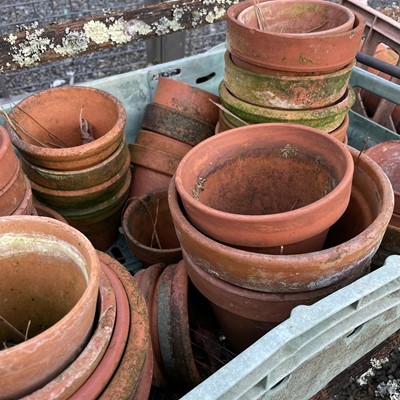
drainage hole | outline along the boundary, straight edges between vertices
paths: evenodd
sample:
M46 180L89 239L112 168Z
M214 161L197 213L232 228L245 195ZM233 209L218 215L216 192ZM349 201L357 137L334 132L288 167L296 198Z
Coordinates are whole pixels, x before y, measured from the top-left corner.
M216 76L216 74L217 73L213 72L208 75L200 77L196 79L196 84L199 84L204 83L210 80Z

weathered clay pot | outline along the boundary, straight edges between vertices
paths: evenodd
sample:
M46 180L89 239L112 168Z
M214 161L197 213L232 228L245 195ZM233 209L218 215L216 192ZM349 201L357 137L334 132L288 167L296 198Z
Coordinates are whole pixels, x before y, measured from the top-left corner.
M30 96L20 102L9 114L10 118L42 143L51 142L63 148L44 147L39 143L22 132L17 133L9 127L12 142L17 148L25 159L31 163L45 168L63 171L88 168L108 158L118 147L122 141L126 118L126 112L121 102L113 96L103 91L89 87L65 86L45 90ZM82 145L80 130L80 113L87 120L93 132L94 141ZM60 139L50 137L48 131Z
M201 267L218 278L238 286L265 292L295 292L313 290L331 285L347 277L357 278L366 270L382 239L391 216L393 208L393 192L389 181L381 168L368 157L361 155L358 159L359 151L349 148L353 158L356 162L351 196L348 208L338 222L330 228L325 247L322 251L296 255L270 255L247 252L224 245L205 236L191 225L182 211L173 179L169 189L169 201L171 213L182 249Z
M37 215L46 217L53 218L62 222L68 224L68 223L63 216L57 212L49 207L46 206L35 199L34 198L33 202L36 212L37 210Z
M167 136L193 146L214 134L214 126L201 120L192 117L184 113L162 105L154 103L147 104L142 124L142 127L147 130L153 131Z
M159 77L157 87L154 96L153 102L172 108L189 115L195 118L203 121L211 125L215 125L218 119L218 107L210 101L210 99L219 104L219 98L216 96L198 87L194 87L186 83L165 77Z
M87 345L72 364L59 375L45 386L29 395L29 400L41 400L46 398L50 398L54 400L68 399L71 395L77 391L92 374L101 361L103 356L109 345L113 332L115 324L117 308L114 290L105 272L103 270L101 274L99 293L99 303L97 312L98 318L95 322L96 326L94 331Z
M118 147L108 158L88 168L76 170L69 170L61 171L44 168L31 163L23 158L21 160L23 168L30 180L45 188L67 191L79 190L97 186L107 181L113 177L122 169L127 159L129 159L129 152L125 142L125 138L123 138Z
M304 35L310 35L314 36L335 34L349 31L353 28L355 17L351 10L341 5L320 0L308 0L304 1L294 0L275 0L273 1L263 2L259 5L265 23L264 30L275 33L283 34ZM237 17L237 21L250 28L260 29L255 12L254 6L249 6L239 13Z
M176 186L189 219L196 227L209 236L219 241L237 246L251 247L261 252L272 253L297 254L321 249L330 226L339 219L346 209L349 201L353 174L353 160L346 147L323 132L299 125L281 124L261 124L238 128L218 135L196 146L182 159L175 176Z
M369 156L373 160L381 167L388 177L393 187L395 199L394 212L396 214L400 214L400 140L394 140L392 141L382 142L371 147L365 151L365 155Z
M223 80L219 87L222 104L232 113L244 121L251 124L271 122L280 122L300 124L305 125L329 132L335 129L341 125L347 113L355 101L355 95L353 90L349 85L344 96L334 104L329 106L310 110L284 110L259 106L248 103L241 100L232 95L226 87ZM227 114L224 115L231 123L236 124L238 120Z
M30 183L29 179L25 176L25 187L26 187L23 199L16 209L11 215L37 215L37 213L33 203L33 197Z
M129 303L130 315L129 335L121 361L118 368L99 399L106 400L106 399L119 400L133 399L138 400L147 399L150 389L152 373L152 363L147 361L152 358L148 356L148 350L151 345L149 329L149 318L146 303L136 283L131 275L124 267L111 257L102 253L98 253L102 262L108 265L121 282L127 295ZM141 398L135 395L140 392Z
M2 217L0 221L1 270L0 289L2 296L0 315L7 320L25 336L30 321L28 340L0 352L0 392L4 398L19 398L41 387L53 379L71 363L82 350L91 334L95 314L100 278L100 265L94 248L84 236L72 227L50 218L26 216ZM19 341L18 337L2 323L0 327L1 342Z
M176 236L175 231L168 204L168 194L166 190L151 192L143 196L131 199L129 204L125 210L122 217L122 228L129 248L133 254L147 266L154 264L161 263L169 264L177 262L182 259L182 255L179 242Z
M0 191L7 186L7 185L15 175L15 174L19 167L19 162L12 145L7 131L4 127L0 126L0 172L1 170L0 179Z
M351 63L360 47L365 24L364 18L355 12L354 28L346 32L329 34L310 33L306 35L278 33L263 31L256 28L250 28L237 20L238 14L253 4L253 1L243 1L228 8L227 15L227 32L226 37L228 50L241 59L258 66L285 71L299 71L303 72L332 71L342 68Z
M235 97L248 103L265 107L294 110L297 109L310 109L326 107L333 104L337 101L344 95L347 88L351 72L355 64L355 60L351 63L338 71L322 75L304 76L297 76L273 75L260 74L245 70L234 65L230 57L229 51L225 53L225 60L224 81L227 88Z

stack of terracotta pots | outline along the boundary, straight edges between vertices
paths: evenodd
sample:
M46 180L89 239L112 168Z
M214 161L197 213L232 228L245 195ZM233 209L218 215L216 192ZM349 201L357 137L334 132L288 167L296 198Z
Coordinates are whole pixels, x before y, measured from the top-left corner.
M117 236L121 210L127 197L131 180L129 151L125 142L124 130L126 119L126 112L121 102L106 92L87 87L64 87L46 90L33 95L20 102L9 114L12 124L9 128L12 142L20 152L23 169L31 182L33 193L38 200L61 214L68 222L86 235L98 249L105 250L114 242Z
M227 12L227 52L225 56L225 68L224 81L220 84L219 91L222 104L229 112L221 112L219 124L220 131L247 124L270 122L283 122L307 125L330 133L341 141L347 141L346 130L349 122L347 113L355 101L355 95L348 83L352 69L355 64L355 56L360 46L365 24L363 17L340 5L322 0L275 0L260 2L257 7L253 1L247 1L231 6Z
M215 126L218 120L218 108L210 101L219 102L218 97L201 89L170 78L160 77L158 83L152 103L147 105L142 124L142 128L139 132L135 143L129 145L132 163L134 167L130 197L142 195L156 189L167 189L170 181L182 157L195 145L214 134Z
M256 124L219 134L199 144L184 157L169 188L170 209L181 245L187 271L195 286L209 301L225 334L236 351L241 351L273 327L287 318L295 305L312 303L353 281L368 271L371 258L378 248L390 219L393 208L393 191L386 175L374 162L321 131L300 125L280 124Z
M15 153L9 137L8 131L0 126L0 207L0 216L17 215L30 215L36 213L33 202L31 186L21 166L20 162Z
M0 391L3 398L55 399L147 399L150 390L152 371L151 343L149 339L149 326L146 303L132 276L116 261L103 253L96 251L87 238L77 230L61 222L49 218L33 216L12 216L0 218L1 275L0 284L2 299L0 306L0 337L3 348L0 352Z

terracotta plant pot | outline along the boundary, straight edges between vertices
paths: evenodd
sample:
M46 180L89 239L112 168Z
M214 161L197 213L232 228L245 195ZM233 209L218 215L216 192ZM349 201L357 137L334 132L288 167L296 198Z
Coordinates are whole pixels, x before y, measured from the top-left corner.
M34 199L33 203L38 216L53 218L67 224L69 223L57 212Z
M182 249L206 271L221 279L238 286L261 291L286 293L313 290L331 285L349 276L358 277L367 269L372 257L377 251L390 219L393 208L393 193L389 180L378 165L365 156L358 157L359 151L349 148L353 158L356 162L351 197L346 211L337 223L331 227L326 242L325 249L315 252L297 255L270 255L247 252L224 245L209 238L192 226L182 211L173 179L169 191L169 201L171 213Z
M175 176L176 186L189 219L196 227L209 236L224 243L254 248L261 252L272 253L297 254L321 249L330 226L337 221L346 209L349 201L354 167L352 157L345 146L322 132L298 125L282 124L260 124L239 128L217 135L196 146L182 159Z
M338 71L322 75L302 76L285 75L284 72L279 75L272 75L260 74L245 70L234 65L230 57L229 51L225 53L225 64L224 81L227 88L235 97L248 103L265 107L294 110L297 109L310 109L326 107L333 104L337 101L345 94L348 84L351 72L355 64L355 60L351 63Z
M2 298L0 315L11 323L24 336L29 325L28 340L0 352L0 391L5 398L19 398L36 390L52 380L72 362L82 350L90 336L95 314L100 278L100 265L94 248L82 234L73 228L56 220L42 217L20 216L0 218L1 272L0 287ZM21 339L8 329L6 325L0 324L1 343L17 342Z
M347 113L345 117L345 118L341 125L337 128L329 133L329 135L335 138L341 142L347 144L347 131L349 124L349 117Z
M99 364L109 345L114 329L117 311L114 290L105 272L102 271L100 280L99 301L97 316L96 327L90 340L86 346L74 362L59 375L45 386L29 395L29 400L41 400L46 398L50 398L54 400L68 399L72 395L88 380Z
M88 87L69 86L48 89L32 95L21 101L9 114L10 118L32 136L42 143L49 142L63 148L44 147L38 142L19 130L18 134L9 127L12 142L28 162L42 167L62 171L88 168L108 158L118 147L122 141L126 118L126 112L121 102L113 96L100 90ZM80 114L88 122L95 140L89 143L82 144L80 129ZM58 138L52 137L49 132Z
M23 199L16 209L11 215L37 215L37 213L33 203L33 197L30 183L29 179L25 176L25 187L26 187Z
M12 145L7 131L4 127L0 126L0 172L1 170L0 179L0 190L6 187L15 175L19 167L19 162Z
M218 119L218 107L210 101L210 99L219 104L219 98L216 96L198 87L194 87L186 83L165 77L158 78L158 82L153 101L158 104L166 106L187 114L194 118L201 120L211 125L215 125Z
M31 163L23 158L21 160L23 168L30 180L45 188L59 190L71 191L84 189L100 185L115 176L123 167L127 159L129 159L129 152L124 139L123 139L116 150L106 159L91 167L77 170L69 170L61 171L44 168Z
M129 336L126 342L126 347L118 368L99 399L106 400L106 399L121 400L131 399L140 400L148 398L148 394L150 390L152 371L152 363L148 363L148 350L150 345L149 320L146 303L135 281L128 271L119 263L109 256L103 253L98 253L99 257L103 264L107 264L121 282L128 298L129 303L130 315ZM140 393L143 397L137 397L136 393Z
M328 3L322 0L308 0L304 1L294 0L276 0L261 3L259 6L265 23L264 30L274 33L300 35L305 36L310 35L314 36L335 34L349 31L353 28L355 17L352 11L344 6L333 3ZM249 6L237 15L238 22L250 28L260 29L255 12L254 6Z
M392 141L384 142L374 145L365 151L365 155L369 156L373 160L381 167L388 177L393 187L395 199L394 212L396 214L400 214L400 144L400 140L394 140Z
M147 194L141 197L131 199L129 204L123 213L122 222L122 228L129 248L132 253L147 266L154 264L163 263L167 264L175 263L182 259L182 255L179 242L176 236L175 231L168 204L168 194L166 190L164 191L155 191Z
M264 31L246 26L238 21L238 15L254 3L250 1L244 1L230 7L227 11L227 32L226 37L228 50L239 58L247 62L263 67L285 71L311 72L320 71L328 72L338 70L351 63L360 47L365 25L365 19L355 12L355 21L352 29L341 33L324 34L316 33L301 34L279 33Z
M235 97L226 87L223 80L219 87L222 104L231 112L236 116L248 123L253 124L271 122L280 122L300 124L305 125L329 132L339 127L355 101L355 95L353 90L349 85L344 96L334 104L326 107L309 110L284 110L257 106L243 101ZM237 120L228 114L224 116L233 124L237 124Z
M183 142L189 145L194 146L203 140L213 135L214 133L214 126L201 120L192 117L184 113L162 105L154 103L147 104L142 124L143 129L153 131Z

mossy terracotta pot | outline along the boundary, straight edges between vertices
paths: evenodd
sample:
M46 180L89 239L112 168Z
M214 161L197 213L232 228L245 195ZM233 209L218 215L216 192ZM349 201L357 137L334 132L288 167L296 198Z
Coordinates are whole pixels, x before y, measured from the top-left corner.
M154 264L161 263L169 264L177 262L182 259L182 255L179 242L176 236L174 227L168 204L168 194L166 190L151 192L143 196L131 199L122 216L122 227L128 246L133 254L147 266Z
M129 153L124 137L117 149L106 159L91 167L77 170L60 171L41 167L31 163L22 157L21 162L24 170L30 180L45 188L59 190L72 191L89 188L102 184L115 176L123 167L127 159L129 159Z
M264 22L264 30L273 33L300 35L327 35L346 32L353 28L355 18L354 14L350 9L338 4L332 3L328 3L322 0L272 0L274 1L263 2L259 5ZM257 19L254 6L249 6L239 13L237 17L237 21L251 28L260 28Z
M19 162L12 145L10 139L8 132L4 127L0 126L0 172L1 170L0 179L0 191L7 186L7 185L15 175L15 174L19 167Z
M198 87L192 86L186 83L165 77L159 77L157 87L154 95L153 102L162 105L172 108L189 115L195 118L203 121L211 125L215 125L218 120L218 107L209 100L219 103L219 98L216 96Z
M29 96L12 109L8 116L24 130L16 132L9 127L12 142L26 160L31 163L46 168L62 171L88 168L108 158L119 146L123 138L126 119L126 112L121 102L113 96L103 91L89 87L68 86L45 90ZM89 123L94 139L91 143L82 144L80 125L80 115ZM25 135L24 131L28 132L30 136ZM50 147L50 142L56 147ZM44 147L41 143L45 144L49 147Z
M321 249L330 226L337 221L346 209L349 201L354 167L352 158L346 147L335 139L320 131L298 125L282 124L260 124L239 128L217 135L196 146L182 159L175 176L176 186L189 219L193 225L212 238L224 243L251 248L259 252L293 254L307 252Z
M4 398L19 398L36 390L52 380L68 366L81 352L90 337L94 320L100 280L100 265L96 252L87 238L75 229L54 219L30 216L2 217L0 221L1 271L0 287L2 295L1 315L22 334L18 336L4 324L0 325L1 343L19 343L0 352L0 390ZM28 340L20 342L20 337L26 334L29 326Z
M151 103L147 105L142 123L142 128L148 130L168 136L172 138L183 142L189 145L194 146L203 140L213 135L214 133L214 125L208 123L193 117L185 113L163 105L155 103Z
M355 64L355 60L351 63L338 71L322 75L304 76L296 76L274 75L258 74L235 66L231 60L229 52L225 52L225 60L224 81L227 88L235 97L248 103L265 107L294 110L295 109L310 109L319 108L331 105L337 101L344 95L347 88L351 72Z
M393 187L395 199L394 212L396 214L400 214L400 140L394 140L392 141L383 142L375 145L366 150L364 154L368 156L373 160L381 167L388 177Z
M182 249L202 268L220 279L238 286L260 291L286 293L312 290L331 285L349 276L358 277L367 269L373 256L377 251L392 214L393 206L393 192L389 181L381 168L368 157L362 155L358 159L359 151L349 148L354 161L356 162L349 205L341 218L331 227L323 250L299 255L271 255L248 252L222 244L203 234L190 223L184 212L173 180L169 189L169 201L171 213Z
M345 32L324 34L316 32L300 34L272 32L248 26L238 21L238 15L243 11L254 4L250 1L244 1L230 7L227 11L227 48L230 52L246 62L263 67L284 71L313 72L318 71L325 72L338 70L351 63L360 47L365 24L364 18L356 12L353 28Z
M299 124L308 126L329 132L334 130L341 125L346 115L355 101L355 95L352 88L348 86L344 96L334 104L329 106L308 110L285 110L259 106L248 103L239 99L232 94L227 88L223 80L219 87L219 91L222 103L229 111L242 120L250 124L279 122ZM233 118L230 114L225 113L225 117L233 124L237 124L237 119Z

